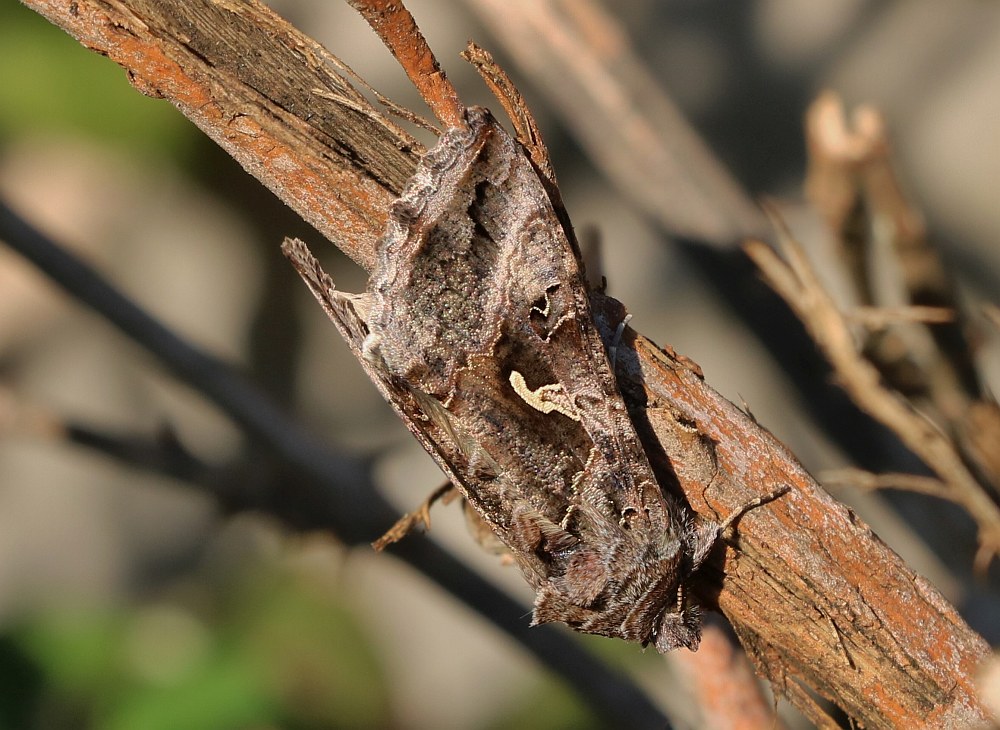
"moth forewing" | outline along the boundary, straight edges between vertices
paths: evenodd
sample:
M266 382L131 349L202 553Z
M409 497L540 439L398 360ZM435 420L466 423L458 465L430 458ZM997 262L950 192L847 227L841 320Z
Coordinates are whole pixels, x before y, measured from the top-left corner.
M424 158L393 208L370 283L366 318L331 283L300 244L286 250L384 394L490 528L506 546L537 593L534 622L560 621L584 632L655 644L658 649L698 645L698 618L686 604L684 583L709 551L709 533L693 530L683 509L664 497L631 423L590 310L589 295L578 251L524 150L484 109L467 109L468 128L447 130Z

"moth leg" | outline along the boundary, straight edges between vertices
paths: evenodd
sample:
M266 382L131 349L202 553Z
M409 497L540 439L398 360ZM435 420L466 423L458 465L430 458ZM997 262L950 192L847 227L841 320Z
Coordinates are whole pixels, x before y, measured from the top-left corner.
M719 538L743 516L751 510L764 505L789 492L791 487L783 486L767 494L759 496L749 501L733 512L720 523L709 521L701 521L689 528L687 543L688 553L690 557L690 570L692 574L703 563Z
M683 578L678 585L675 607L666 610L662 616L656 632L655 647L662 653L684 646L693 651L698 648L701 636L699 611L697 606L688 606L686 584ZM694 573L706 559L721 535L748 511L774 500L791 490L789 486L783 487L749 501L721 522L702 521L689 525L686 530L685 543L688 559L688 575Z
M430 514L430 507L440 499L446 504L452 500L458 493L456 488L450 482L446 483L436 489L414 510L404 515L378 539L371 544L374 549L380 552L390 545L400 540L419 527L429 530L431 525Z
M562 552L579 544L579 539L560 526L547 518L525 501L519 501L512 510L511 530L517 549L527 552L536 552L540 550L550 554Z
M689 526L685 542L685 549L688 557L689 573L694 573L706 559L716 544L721 533L720 527L717 523L706 520L699 520Z
M695 652L700 644L701 634L701 623L700 614L696 606L688 607L684 606L685 600L684 591L682 587L678 592L678 603L676 611L668 611L664 613L657 628L655 642L655 647L662 654L683 647Z
M609 348L609 358L612 372L616 371L617 349L623 336L625 328L633 317L631 313L626 315L618 325Z
M718 525L718 534L721 535L732 525L749 511L768 503L778 498L792 490L789 486L785 485L765 495L760 496L748 502L727 517L723 522Z

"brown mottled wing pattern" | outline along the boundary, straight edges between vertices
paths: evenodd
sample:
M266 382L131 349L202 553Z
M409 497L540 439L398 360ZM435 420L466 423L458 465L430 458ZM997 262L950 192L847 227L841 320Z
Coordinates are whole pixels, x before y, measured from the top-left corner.
M662 651L681 646L696 647L700 636L698 616L683 603L683 584L718 535L711 523L695 530L682 510L662 496L616 386L602 341L594 325L579 257L524 150L482 109L468 109L468 129L449 129L425 157L393 208L367 298L361 301L339 293L301 244L286 244L286 250L382 391L470 503L510 551L537 593L534 622L560 621L584 632L654 643Z

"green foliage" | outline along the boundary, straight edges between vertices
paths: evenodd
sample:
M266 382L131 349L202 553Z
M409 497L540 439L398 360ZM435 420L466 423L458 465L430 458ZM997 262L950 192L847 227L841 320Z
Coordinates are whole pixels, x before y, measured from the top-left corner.
M536 685L531 693L521 702L511 707L510 712L490 726L490 730L586 730L604 727L581 703L578 696L568 689L566 685L551 677Z
M11 641L0 645L0 674L4 673L10 657L19 659L22 677L36 677L32 687L45 689L23 695L24 705L0 706L0 727L83 727L95 730L173 730L225 730L229 728L283 727L300 729L381 727L391 724L387 690L377 661L352 613L311 581L290 572L272 569L255 574L207 601L200 595L196 611L180 602L161 601L127 610L86 611L36 616L13 632Z
M104 144L126 148L131 155L154 156L175 160L190 155L201 134L166 101L149 98L137 93L126 80L125 72L114 63L93 53L38 15L16 2L0 2L0 148L12 138L49 134L84 135Z

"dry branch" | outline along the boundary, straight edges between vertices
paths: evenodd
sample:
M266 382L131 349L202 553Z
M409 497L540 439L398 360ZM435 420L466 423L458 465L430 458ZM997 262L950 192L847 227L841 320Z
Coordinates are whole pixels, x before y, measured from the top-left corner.
M302 217L366 269L373 264L376 241L385 223L388 206L414 171L420 149L350 86L324 49L260 3L138 0L111 3L34 0L25 3L86 45L126 68L130 82L145 95L165 98Z
M820 474L821 482L829 488L850 487L867 490L894 489L924 494L943 499L953 499L952 495L946 484L936 478L910 474L888 473L876 474L858 469L846 468L826 471Z
M698 373L638 335L625 356L634 376L622 383L628 401L646 404L638 416L655 436L646 446L665 457L695 510L712 517L730 512L750 495L788 484L793 491L764 510L749 513L738 525L738 550L728 551L722 585L713 585L719 604L759 669L818 724L829 721L809 692L832 698L857 720L875 726L890 725L962 726L968 706L960 710L951 702L952 680L974 670L987 646L973 631L955 631L963 622L931 586L915 574L848 509L825 494L780 443L737 408L703 384ZM930 625L915 619L917 615L933 619Z
M746 236L763 236L768 226L759 210L684 118L672 100L667 97L632 50L629 39L617 19L592 0L464 0L503 43L505 48L562 112L562 118L605 174L668 231L718 245L733 245Z
M409 12L397 0L349 0L350 4L362 15L395 57L438 119L447 128L466 127L464 108L454 87L447 79Z
M889 428L947 485L951 498L965 507L979 527L980 558L976 561L985 567L1000 550L1000 509L979 484L945 434L898 395L883 386L878 370L862 356L845 319L823 287L800 245L792 239L787 230L781 229L779 238L784 256L784 261L766 244L752 240L745 249L758 265L770 284L788 303L802 321L833 367L839 383L862 409Z
M726 630L712 623L705 625L698 652L677 652L671 657L680 674L695 696L700 713L700 727L727 728L745 730L785 730L785 724L775 716L774 708L764 695L747 658Z
M986 490L1000 496L1000 458L995 445L1000 441L1000 410L978 376L974 366L978 336L972 318L966 317L941 257L928 238L922 215L907 202L892 167L891 146L881 114L867 105L855 109L849 124L841 100L828 90L811 105L805 118L810 161L805 193L824 218L862 304L883 304L952 310L953 318L930 329L898 322L868 334L860 347L887 382L936 423L955 444L960 457ZM877 277L876 267L888 269L899 282L898 293L877 293L872 283ZM879 302L892 295L892 301Z
M701 596L726 612L759 669L820 724L830 721L810 695L827 697L865 726L967 726L981 722L986 715L975 694L972 675L988 648L947 603L846 508L831 499L773 437L711 389L687 362L629 331L617 356L631 371L621 385L645 439L645 445L666 483L677 480L694 510L710 517L727 514L756 496L787 484L791 494L740 519L725 557L725 571L706 576ZM168 98L260 180L362 265L370 266L390 202L414 167L415 153L409 142L372 110L363 107L330 68L321 49L257 3L213 3L206 0L128 0L111 4L90 0L28 0L28 4L96 50L124 66L139 89ZM611 300L597 315L603 328L616 326L624 315ZM740 217L715 233L724 237L747 231L747 220ZM642 132L625 124L627 134ZM351 103L330 102L340 96Z

